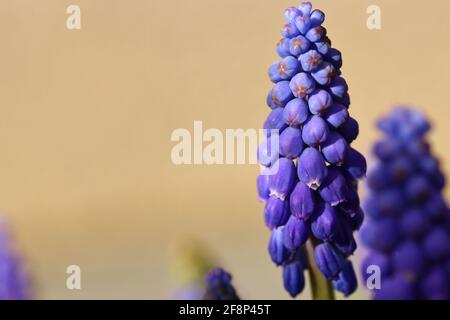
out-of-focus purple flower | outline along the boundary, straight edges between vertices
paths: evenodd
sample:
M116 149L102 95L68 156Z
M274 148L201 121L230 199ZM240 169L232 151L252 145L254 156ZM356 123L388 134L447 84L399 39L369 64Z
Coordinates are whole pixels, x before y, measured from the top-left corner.
M383 253L375 252L366 256L363 261L361 265L361 270L363 281L367 281L369 275L367 271L370 266L375 266L379 268L381 278L388 278L392 273L393 269L391 260L389 256Z
M382 280L381 289L375 290L374 291L373 299L378 300L410 300L415 299L416 295L415 292L416 290L414 286L409 280L408 278L401 274L394 274L388 278L384 278L384 280Z
M373 146L378 162L368 175L368 185L369 193L365 202L365 208L369 218L363 226L360 235L363 243L369 250L361 271L364 279L368 266L373 265L378 266L382 272L381 289L374 290L373 299L450 299L450 273L447 267L450 256L450 227L446 222L450 217L449 210L442 196L443 176L439 169L438 161L434 159L425 137L431 126L422 113L402 107L396 109L388 116L379 121L378 126L385 136ZM433 178L439 176L441 183L435 184Z
M206 284L206 290L202 300L240 300L239 296L237 295L236 291L231 283L232 277L229 273L220 268L215 268L207 275L205 280Z
M279 143L270 147L264 142L259 148L258 160L264 168L257 181L259 199L266 201L264 220L272 233L269 243L269 252L274 264L283 267L283 278L284 286L291 296L296 296L304 287L303 271L307 264L317 265L324 276L335 281L335 288L349 296L356 287L353 268L346 260L357 248L352 232L359 230L364 217L357 192L357 180L366 175L366 163L364 157L349 145L358 137L359 129L357 121L349 116L350 98L346 81L341 77L342 53L333 47L323 25L325 18L324 12L312 8L311 2L303 2L297 8L291 7L284 11L286 23L282 30L283 39L277 44L277 53L283 59L270 66L269 77L274 84L267 97L267 104L272 110L264 125L264 129L274 129L279 131ZM308 237L316 249L316 262L300 260ZM370 233L366 237L371 241L379 241ZM270 178L264 176L270 167ZM417 190L410 190L415 197ZM267 133L270 143L273 137ZM439 176L434 179L439 183ZM272 150L279 154L274 155Z
M31 299L30 290L30 284L28 279L25 274L22 261L18 255L13 250L10 237L6 223L3 219L0 219L0 300L24 300Z
M450 285L448 271L443 267L437 266L427 272L423 279L419 289L421 294L425 299L440 300L448 300L450 295Z

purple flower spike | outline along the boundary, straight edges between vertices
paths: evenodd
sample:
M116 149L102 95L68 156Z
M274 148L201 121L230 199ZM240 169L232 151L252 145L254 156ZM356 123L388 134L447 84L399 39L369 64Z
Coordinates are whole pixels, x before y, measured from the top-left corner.
M280 137L280 154L285 157L292 159L297 158L303 150L303 146L302 135L301 130L293 127L289 127L283 131Z
M269 229L273 229L284 225L288 221L290 214L289 207L289 203L286 199L285 201L275 197L270 197L267 201L265 206L264 215L266 225Z
M304 288L303 267L315 261L308 261L303 248L308 237L319 249L325 246L328 256L318 255L319 270L327 277L334 280L335 288L348 296L357 287L351 263L344 263L357 247L352 233L360 229L365 215L361 208L357 185L359 179L365 177L366 165L364 157L350 146L359 134L358 122L349 115L350 98L345 80L341 77L342 53L333 47L324 26L325 15L322 11L312 8L311 2L303 2L298 8L292 7L285 10L284 15L287 23L282 30L283 39L278 42L276 51L282 60L275 63L269 68L269 77L274 84L267 98L267 104L272 110L264 125L265 129L276 130L265 133L271 146L264 142L259 148L258 161L264 168L257 180L258 197L265 202L265 223L273 232L268 250L275 264L283 266L283 280L285 288L291 296L296 296ZM389 211L396 217L399 206L392 210L392 198L406 199L403 194L392 193L380 198L370 209L372 216L380 216ZM379 229L376 233L370 232L365 236L367 241L378 243L383 247L394 245L397 239L378 239L385 234ZM425 208L429 215L435 220L442 220L442 207L436 199ZM443 185L443 177L435 174L433 161L428 161L427 172L433 187ZM339 266L331 271L323 257L330 257L330 250L335 250ZM381 188L390 181L383 174L371 179L371 183ZM411 145L408 152L423 156L424 145ZM420 123L420 119L402 116L416 123ZM412 188L411 195L416 198L417 191ZM284 233L284 246L279 238ZM383 124L389 131L393 125ZM341 260L345 269L340 270ZM392 153L398 152L395 145Z
M271 130L277 130L280 132L284 130L287 126L283 119L283 108L276 108L271 111L266 120L263 126L264 129L267 130L267 133L268 137L271 133Z
M324 118L326 119L329 124L335 128L339 128L342 125L348 120L349 116L348 110L342 105L338 103L334 103L324 114Z
M276 83L283 80L290 80L299 71L301 66L299 61L295 57L289 56L282 60L273 64L269 70L269 77L271 78L272 82Z
M270 177L268 173L268 169L264 168L257 178L257 184L258 194L260 201L265 201L270 198L269 197L270 193L269 186Z
M277 266L281 265L286 261L287 261L290 255L290 252L284 245L283 227L272 230L271 238L270 238L268 250L272 260Z
M338 275L338 279L333 282L334 286L335 289L343 293L345 297L347 297L353 293L356 289L357 287L357 280L355 272L352 263L349 261L345 261L343 264L342 270Z
M316 70L322 62L322 55L318 52L315 50L311 50L301 55L299 59L302 67L304 71L309 72Z
M278 198L283 200L288 197L290 193L294 187L296 177L295 173L295 167L294 163L290 160L286 158L280 158L275 165L276 169L275 172L270 175L269 185L270 189L270 195Z
M330 163L335 164L339 166L343 164L347 156L349 150L349 146L346 141L340 134L333 131L329 135L327 140L322 144L322 153L325 159Z
M342 66L342 58L341 53L339 50L332 48L326 53L329 62L333 64L333 65L336 69L340 69ZM333 89L330 90L333 91Z
M329 86L330 91L334 97L335 97L339 99L345 98L344 97L348 90L348 86L345 80L346 79L344 79L340 77L336 77L330 84L330 88Z
M298 8L301 12L301 14L305 15L310 16L312 8L312 6L311 2L302 2L299 6Z
M289 84L289 86L294 96L298 98L303 98L314 91L315 87L315 83L313 79L306 73L300 73L295 76L294 76Z
M343 267L344 261L343 257L333 248L331 244L326 242L319 245L315 248L314 253L314 258L315 262L319 269L326 279L331 280L336 280Z
M285 10L284 15L287 22L290 23L294 22L296 17L299 15L300 15L300 10L294 7L290 7Z
M337 223L338 217L334 208L327 204L322 204L318 213L313 219L311 225L311 229L313 234L317 239L324 240L330 240L334 234L336 230Z
M347 173L351 175L353 178L358 179L365 177L367 169L367 165L366 160L363 155L356 150L352 148L349 148L347 155L346 161L343 166Z
M310 147L305 149L298 160L297 173L299 179L310 188L316 191L320 186L325 178L328 174L328 170L323 157L321 153L315 148Z
M292 55L297 57L306 52L307 52L311 45L311 43L304 37L300 35L289 40L289 50Z
M308 110L308 106L306 102L302 99L297 98L290 101L283 110L283 121L290 126L298 127L302 124L307 120L309 115Z
M328 174L319 188L319 193L322 199L326 202L333 206L335 206L340 203L346 200L348 192L348 188L347 183L345 178L338 168L332 168L328 170Z
M284 243L285 247L292 251L294 251L300 248L305 244L307 240L309 235L308 226L305 221L295 217L296 216L291 216L288 221L283 231L284 235Z
M278 55L282 58L286 57L290 55L290 43L289 39L283 38L278 43L276 47L276 51Z
M332 105L333 101L331 96L327 91L323 90L316 90L315 92L311 94L308 100L309 109L312 114L318 115L322 114Z
M313 190L308 187L307 185L302 182L298 182L296 186L292 192L290 196L290 204L291 212L296 218L307 220L314 212L316 206L315 201Z
M277 83L276 83L271 92L271 98L272 104L278 107L284 107L293 97L292 93L289 86L289 82L287 81L281 81Z
M296 17L295 22L295 24L297 28L302 35L305 35L310 28L311 26L311 20L309 15L302 13L300 15Z
M346 122L345 122L339 127L339 131L341 134L347 141L349 143L353 142L357 137L359 133L359 126L357 122L357 121L350 117L349 117Z
M283 37L288 38L292 38L296 36L300 35L300 33L296 26L292 23L289 23L285 25L284 26L281 33Z
M326 29L321 26L317 26L309 30L305 35L305 36L309 41L314 42L319 41L322 37L326 35Z
M325 19L325 15L322 11L318 10L314 10L311 14L310 18L311 22L311 27L316 27L322 25Z
M277 160L279 157L279 136L277 135L271 135L271 136L261 143L258 148L258 155L257 153L259 163L263 166L268 167L272 166Z
M338 219L338 226L336 227L336 231L333 235L331 239L336 247L346 256L349 256L353 254L357 247L356 241L353 236L353 232L349 223L344 219Z
M304 268L300 260L296 260L284 266L283 267L283 281L284 287L291 297L295 297L303 290L305 285L304 272Z
M321 66L315 71L311 74L315 81L321 85L326 86L324 85L329 85L334 78L336 74L336 71L332 64L331 64L327 62L323 62Z
M330 131L328 126L324 119L319 116L313 115L306 123L303 128L302 137L304 142L308 145L312 147L318 147L321 143L325 142L328 137Z
M325 56L328 54L331 49L331 46L329 41L325 38L326 39L320 40L314 43L314 46L318 52Z

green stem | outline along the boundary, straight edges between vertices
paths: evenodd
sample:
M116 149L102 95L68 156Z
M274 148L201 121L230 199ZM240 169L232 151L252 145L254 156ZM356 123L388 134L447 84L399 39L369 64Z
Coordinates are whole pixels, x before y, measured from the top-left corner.
M313 255L315 246L317 245L317 241L311 237L308 241L306 245L306 249L308 264L308 272L311 286L312 296L313 300L335 300L334 288L331 282L327 280L321 273L314 262L314 257Z

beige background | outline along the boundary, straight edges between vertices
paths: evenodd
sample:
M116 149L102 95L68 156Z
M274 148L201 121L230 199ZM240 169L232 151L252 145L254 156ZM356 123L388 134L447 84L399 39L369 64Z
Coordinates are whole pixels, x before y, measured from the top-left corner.
M136 0L132 1L94 0L1 0L0 5L0 210L13 222L18 248L23 251L35 280L38 298L166 298L174 284L167 270L172 244L190 235L204 240L233 274L242 296L248 298L288 298L281 287L280 272L270 262L266 252L267 231L262 221L262 206L257 200L255 188L256 166L175 166L170 162L171 131L178 127L191 128L194 120L203 120L205 127L224 128L259 128L268 112L264 99L270 86L265 72L276 57L274 50L283 21L283 9L299 1L262 0ZM449 124L450 39L448 35L450 2L446 0L423 1L415 0L322 0L313 3L327 13L326 25L334 45L342 51L344 59L343 73L349 83L352 100L351 113L360 122L361 134L355 146L366 154L377 135L373 128L374 120L397 102L422 106L435 125L431 138L436 152L445 165L450 159L448 144ZM78 263L83 269L83 290L78 292L65 290L65 266ZM66 7L73 2L81 6L82 13L82 31L68 31L65 27ZM366 27L366 7L376 3L382 7L382 31L369 31Z

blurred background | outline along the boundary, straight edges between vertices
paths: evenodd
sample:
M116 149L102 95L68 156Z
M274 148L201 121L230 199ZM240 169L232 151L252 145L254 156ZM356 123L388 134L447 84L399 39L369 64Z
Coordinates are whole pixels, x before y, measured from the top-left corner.
M262 218L263 205L258 202L255 184L258 169L256 165L175 166L171 161L171 132L178 127L192 130L194 120L202 120L205 128L260 128L268 112L264 99L271 85L267 76L267 68L277 58L274 50L284 20L283 9L301 1L259 0L133 0L75 0L1 0L0 8L0 213L9 220L15 236L15 246L23 255L33 279L36 298L85 299L162 299L171 297L179 284L171 266L186 241L197 240L215 257L214 261L233 273L234 282L242 297L250 299L288 299L282 287L281 271L272 264L267 253L268 232ZM448 147L450 104L450 38L445 34L450 28L450 1L390 0L317 0L312 3L328 15L325 24L334 46L342 51L344 61L343 74L349 84L352 101L350 112L360 123L361 133L354 146L367 155L377 135L373 122L397 103L415 105L427 113L434 125L430 138L445 173L449 172L450 151ZM78 264L82 271L82 290L66 290L66 266ZM366 26L367 7L372 4L381 6L382 30L369 31ZM68 31L66 9L72 3L81 7L81 30ZM353 298L366 298L368 293L361 289ZM307 289L300 298L310 297Z

